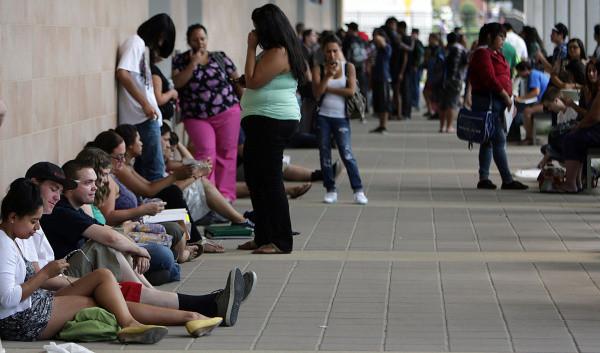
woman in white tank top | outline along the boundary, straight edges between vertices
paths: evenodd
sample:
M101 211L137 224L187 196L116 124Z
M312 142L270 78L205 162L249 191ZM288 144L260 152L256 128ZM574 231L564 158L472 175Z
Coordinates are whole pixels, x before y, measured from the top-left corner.
M342 61L341 42L335 35L324 38L322 45L325 61L323 65L314 67L312 71L313 81L313 89L316 99L319 103L319 110L317 122L320 133L320 161L326 193L324 203L337 203L337 192L332 165L331 148L331 137L335 138L341 158L346 168L352 189L354 193L354 202L360 204L366 204L368 200L364 193L357 163L353 155L351 147L351 134L350 123L347 117L345 105L346 99L352 96L356 88L356 72L353 64Z

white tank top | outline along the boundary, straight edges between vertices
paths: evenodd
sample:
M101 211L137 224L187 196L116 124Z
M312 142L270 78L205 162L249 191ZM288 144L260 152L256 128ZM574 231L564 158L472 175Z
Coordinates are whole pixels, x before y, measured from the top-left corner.
M319 115L331 118L346 118L345 101L345 97L337 94L326 93L321 103L319 111ZM345 61L342 64L342 74L340 78L336 79L330 79L327 86L331 88L345 88L347 85L347 80L345 71L346 65Z

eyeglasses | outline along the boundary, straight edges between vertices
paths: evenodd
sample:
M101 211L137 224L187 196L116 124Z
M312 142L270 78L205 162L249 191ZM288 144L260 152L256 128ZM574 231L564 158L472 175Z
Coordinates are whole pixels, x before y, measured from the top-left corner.
M117 161L121 162L125 161L125 155L123 154L120 154L116 155L111 155L111 158Z

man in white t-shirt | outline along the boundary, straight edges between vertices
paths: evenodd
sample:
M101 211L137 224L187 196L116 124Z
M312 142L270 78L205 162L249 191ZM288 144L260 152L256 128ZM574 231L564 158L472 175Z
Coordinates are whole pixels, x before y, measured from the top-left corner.
M511 24L506 22L502 25L506 31L506 38L505 40L515 48L516 52L519 57L521 61L528 61L528 53L526 44L523 38L514 32L513 28Z
M165 168L160 142L160 127L162 123L162 116L155 97L150 66L152 58L156 56L167 57L173 52L175 37L175 27L170 17L164 13L154 16L142 24L138 29L137 34L127 38L119 48L119 59L116 74L119 85L118 111L120 124L130 124L136 126L143 144L142 156L136 159L135 169L143 176L150 181L161 179Z

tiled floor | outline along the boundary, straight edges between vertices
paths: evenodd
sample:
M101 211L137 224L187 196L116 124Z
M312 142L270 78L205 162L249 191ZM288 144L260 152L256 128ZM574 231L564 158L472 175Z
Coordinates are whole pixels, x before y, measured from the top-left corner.
M219 328L210 336L191 340L180 326L171 328L168 338L153 346L121 346L116 344L94 343L84 346L99 352L118 351L289 352L329 351L382 352L600 352L600 253L600 214L597 195L552 195L529 191L476 191L477 151L471 151L453 135L438 134L436 123L416 119L408 122L390 122L390 134L383 136L366 133L375 123L353 125L354 150L370 202L366 207L353 205L350 187L344 173L339 180L340 203L333 205L322 204L323 188L316 183L308 194L290 204L294 229L302 233L295 240L295 250L291 255L259 256L234 250L239 241L223 241L228 250L226 254L202 256L198 261L184 266L184 280L163 288L188 293L204 293L223 286L227 272L233 266L255 270L259 276L258 286L250 299L243 304L237 325L232 328ZM537 147L508 147L512 170L534 166L540 157ZM318 153L314 150L291 150L292 162L311 167L318 167ZM9 352L40 351L42 343L3 342ZM240 209L248 209L250 202L241 199L237 204ZM500 185L499 177L494 166L491 177Z

